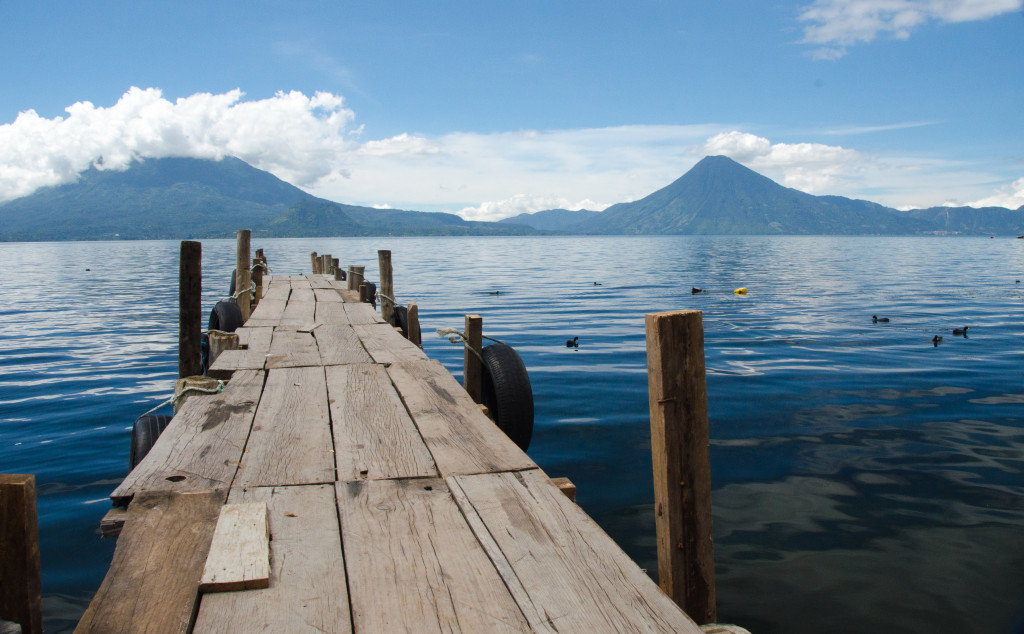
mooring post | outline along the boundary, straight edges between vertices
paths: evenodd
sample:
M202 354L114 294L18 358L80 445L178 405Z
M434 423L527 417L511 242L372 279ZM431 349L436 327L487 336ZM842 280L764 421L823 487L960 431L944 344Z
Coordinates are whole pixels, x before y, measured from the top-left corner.
M464 370L463 385L467 392L476 403L482 403L482 364L480 356L482 352L482 317L478 315L466 315L465 319L466 347L464 351Z
M251 303L252 297L251 293L250 248L251 230L238 230L237 235L236 278L236 291L238 295L236 302L241 312L243 323L249 319L251 312Z
M253 306L257 305L262 298L263 289L262 286L263 277L266 266L265 260L261 255L257 255L253 258L252 275L252 281L256 288L253 300ZM257 254L261 253L263 249L258 249Z
M393 285L392 255L390 250L378 250L379 269L380 275L381 311L381 315L384 321L389 324L394 324L394 304L392 300L394 296Z
M659 578L660 588L699 624L714 623L716 619L708 417L702 318L701 311L678 311L645 315L651 433Z
M41 583L35 479L34 475L16 474L0 474L0 621L8 621L19 624L24 634L42 634L41 595Z
M418 316L418 305L414 302L410 302L407 307L407 316L408 340L418 346L422 346L421 337L421 333Z
M325 275L330 274L331 258L330 254L324 254L320 256L320 273Z
M311 262L311 273L315 274L319 273L318 269L318 265L319 261L317 252L313 250L310 254Z
M349 290L359 291L359 287L363 284L365 268L364 266L349 266L348 286Z
M337 281L342 281L346 280L346 274L344 270L338 265L334 273L334 279Z
M202 249L200 242L190 241L182 241L180 247L179 282L179 378L202 374L201 342L202 332L202 278L201 271Z

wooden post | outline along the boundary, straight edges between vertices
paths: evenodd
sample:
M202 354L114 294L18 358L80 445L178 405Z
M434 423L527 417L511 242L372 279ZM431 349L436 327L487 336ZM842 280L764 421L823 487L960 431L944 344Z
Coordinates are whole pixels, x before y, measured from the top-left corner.
M331 256L328 254L324 254L320 256L320 268L319 273L325 275L330 273Z
M248 320L251 313L251 304L252 296L250 291L251 285L250 230L238 230L237 235L236 278L236 291L238 295L236 302L241 312L243 323Z
M315 274L319 273L318 269L318 265L319 261L317 252L313 250L310 254L311 262L311 273Z
M701 311L679 311L645 315L649 386L649 395L659 579L660 588L699 624L713 623L716 619L708 417L702 318Z
M0 620L10 621L21 625L21 631L27 634L42 634L41 591L41 573L40 569L35 479L34 475L0 474Z
M337 281L342 281L346 279L345 271L341 267L336 267L334 275L334 279Z
M254 257L257 258L264 258L264 250L263 248L259 248L255 250L255 254Z
M339 270L339 258L332 258L331 271L331 275L337 279L337 274Z
M421 338L421 334L418 316L418 305L413 302L409 302L407 309L408 339L410 341L418 346L422 346Z
M379 270L380 274L381 312L381 316L386 323L394 324L394 302L390 299L394 297L392 259L390 250L378 250Z
M353 290L358 291L360 286L363 283L365 267L363 266L349 266L348 285L349 290Z
M179 278L179 378L202 374L201 344L202 328L202 279L201 270L202 248L200 242L182 241L180 247Z
M227 350L236 350L240 348L239 337L238 333L231 333L213 330L208 333L209 337L209 351L208 360L209 366L212 366L221 353Z
M261 256L257 256L253 258L253 264L252 281L256 287L255 296L252 303L257 306L262 297L263 290L262 285L264 270L266 264L264 258ZM256 252L262 251L261 249Z
M466 349L464 351L464 370L463 385L470 397L477 403L482 403L482 363L478 355L482 352L482 317L478 315L465 315L465 332L468 340Z

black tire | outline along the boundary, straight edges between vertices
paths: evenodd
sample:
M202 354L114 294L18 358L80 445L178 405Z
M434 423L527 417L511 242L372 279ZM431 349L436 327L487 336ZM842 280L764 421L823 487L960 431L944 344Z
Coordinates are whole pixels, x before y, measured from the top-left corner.
M211 311L208 323L208 330L217 330L225 332L235 332L235 330L243 325L243 320L241 312L239 308L235 302L223 300L218 302Z
M172 417L168 415L151 414L141 416L134 422L131 439L130 452L130 470L135 468L144 458L155 444L158 438L169 423Z
M492 418L500 429L523 451L527 450L531 440L534 422L534 404L531 385L524 363L516 351L509 346L502 344L493 344L483 348L482 354L483 366L482 381L483 403L488 409Z
M408 315L408 309L404 306L394 306L393 311L394 325L400 328L404 337L408 339L409 338Z
M229 291L229 296L234 296L236 289L236 283L237 269L233 269L231 276Z

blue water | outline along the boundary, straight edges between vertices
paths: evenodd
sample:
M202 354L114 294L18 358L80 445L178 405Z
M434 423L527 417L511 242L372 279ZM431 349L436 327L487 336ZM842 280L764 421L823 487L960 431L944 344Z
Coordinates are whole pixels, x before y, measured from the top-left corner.
M276 274L307 272L312 249L367 266L367 279L376 279L376 249L392 249L397 299L419 302L426 352L461 376L462 350L430 334L437 327L462 326L467 312L483 315L485 334L515 346L528 366L536 402L536 430L529 454L552 476L569 476L578 487L578 501L644 569L656 571L643 315L674 308L703 310L710 417L718 616L761 634L815 632L1007 632L1024 613L1024 289L1024 240L968 238L767 237L410 238L258 240ZM46 631L70 631L104 576L115 542L99 538L98 522L109 507L107 495L127 472L130 426L135 417L169 396L176 373L178 242L0 244L0 472L35 473L38 485ZM226 295L234 258L234 240L204 241L204 306ZM951 328L970 325L968 338L952 336ZM871 314L890 317L891 323L871 323ZM579 350L563 345L579 335ZM692 285L710 292L692 296ZM745 285L747 297L731 293Z

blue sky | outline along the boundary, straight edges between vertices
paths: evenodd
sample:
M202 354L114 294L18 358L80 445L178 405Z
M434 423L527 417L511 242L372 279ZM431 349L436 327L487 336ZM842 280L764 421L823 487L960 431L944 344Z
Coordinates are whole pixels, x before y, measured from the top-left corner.
M0 201L28 193L38 186L66 182L93 163L118 170L138 158L176 155L206 157L234 155L322 197L359 204L457 212L468 218L489 219L552 207L592 208L639 198L673 181L706 154L725 154L787 186L818 194L839 194L901 207L953 204L1024 205L1024 12L1021 0L847 0L675 2L297 2L0 2Z

